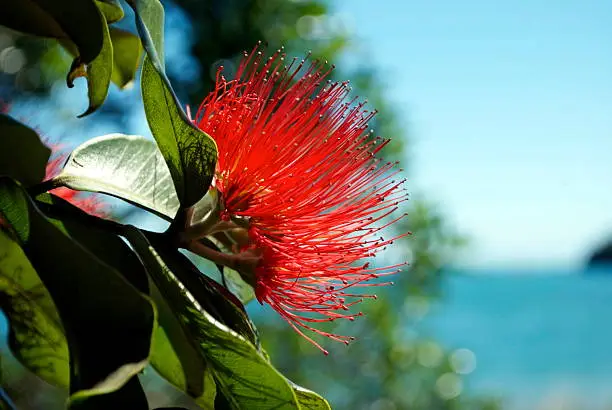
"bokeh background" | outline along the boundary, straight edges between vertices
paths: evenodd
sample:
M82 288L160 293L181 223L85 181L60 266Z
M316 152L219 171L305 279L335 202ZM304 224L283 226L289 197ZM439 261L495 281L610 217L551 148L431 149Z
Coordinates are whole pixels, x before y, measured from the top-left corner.
M325 395L336 409L377 410L465 410L469 409L562 410L612 409L612 160L612 2L605 0L518 0L513 2L361 0L166 0L167 70L181 101L195 108L211 88L217 67L223 65L230 76L242 51L252 49L259 39L268 44L270 52L283 45L289 56L303 57L306 52L336 64L335 79L350 79L354 95L365 97L380 112L372 126L378 135L394 138L384 157L402 162L412 196L406 207L409 217L399 231L411 230L414 235L395 244L377 263L408 260L411 266L395 278L395 286L377 289L378 301L364 303L365 317L334 329L359 339L349 347L324 340L331 354L326 357L295 334L274 312L253 302L247 306L275 365L295 382ZM115 132L150 135L139 99L138 81L127 91L112 90L102 110L81 121L74 118L86 108L84 80L68 90L63 80L71 59L53 42L23 37L12 31L0 30L0 99L11 104L11 113L68 148L94 136ZM28 375L7 352L6 322L0 319L3 388L21 409L60 409L66 394ZM143 376L153 404L190 406L191 402L149 371ZM144 216L116 200L108 200L116 217L160 231L164 223ZM133 18L127 7L122 27L133 30Z

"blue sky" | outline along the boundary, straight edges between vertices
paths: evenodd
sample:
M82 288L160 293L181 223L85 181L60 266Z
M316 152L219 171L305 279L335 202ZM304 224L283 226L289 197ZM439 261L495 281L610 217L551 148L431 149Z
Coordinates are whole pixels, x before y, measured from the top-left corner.
M336 3L335 9L349 27L354 38L349 57L354 62L364 58L380 67L388 91L412 140L412 186L440 203L451 221L472 239L471 246L462 258L461 264L483 267L579 267L588 250L612 233L612 24L612 1L537 1L492 2L481 0L406 1L380 0L374 3L364 0L343 0Z

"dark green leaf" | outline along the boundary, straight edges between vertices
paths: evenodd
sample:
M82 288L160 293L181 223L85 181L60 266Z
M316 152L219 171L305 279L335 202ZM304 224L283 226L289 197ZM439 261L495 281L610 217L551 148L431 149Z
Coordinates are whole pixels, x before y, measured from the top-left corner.
M9 345L15 357L29 370L52 385L69 388L69 361L68 348L63 329L53 301L34 269L18 244L0 230L0 306L9 320Z
M243 305L233 294L210 278L202 274L192 262L175 248L168 246L163 234L147 233L147 238L161 258L168 267L193 295L202 308L214 317L214 319L224 324L259 348L259 340L254 326L247 316Z
M129 86L133 82L142 56L143 50L140 38L129 32L111 27L110 32L113 48L113 68L111 80L119 87L123 89Z
M51 194L46 193L38 196L36 202L52 223L61 230L86 248L104 262L115 269L137 289L145 294L149 293L146 271L135 254L122 239L106 230L99 229L90 222L98 220L66 201ZM137 378L131 378L127 384L113 394L97 396L93 404L94 408L102 410L118 404L124 405L130 403L130 408L139 409L148 409L148 403ZM76 402L71 408L91 408L91 399L83 402ZM114 383L121 383L125 373L117 372ZM122 370L126 372L142 370L139 363L137 368L126 367ZM113 380L108 380L107 387L112 387Z
M86 64L94 60L102 49L104 35L103 30L104 26L100 17L100 13L93 0L64 0L60 1L54 0L0 0L0 24L19 31L40 36L70 39L77 47L80 61Z
M149 58L145 57L142 73L142 87L143 101L149 126L169 167L181 205L187 207L193 205L205 195L214 175L217 157L217 146L212 138L195 127L187 117L180 106L163 73L161 75L153 66Z
M61 38L67 36L55 18L44 10L35 0L22 0L18 2L11 0L0 0L0 9L3 11L0 15L0 24L21 32L38 36L57 38Z
M229 291L239 299L242 304L246 304L255 299L255 293L253 287L243 280L238 272L225 266L217 265L218 268L222 277L223 284L226 286ZM206 238L207 243L203 241L204 244L222 252L229 253L231 252L228 246L225 245L222 241L215 237Z
M139 254L153 280L178 319L184 331L198 348L213 372L218 389L227 399L233 409L299 409L295 394L285 378L261 355L253 344L217 320L203 308L194 295L175 275L141 232L131 227L126 233L128 239Z
M92 217L60 198L47 194L42 194L38 198L41 210L47 214L55 224L94 253L104 257L103 261L119 270L139 290L151 295L157 306L159 318L159 324L156 328L151 349L150 363L160 375L181 390L191 395L202 408L213 410L209 404L214 402L215 392L215 383L201 356L185 338L178 323L154 284L149 285L146 272L129 247L117 237L107 232L95 230L87 221L93 221Z
M183 407L179 407L173 406L171 407L161 407L153 409L155 410L189 410Z
M291 382L291 384L297 397L301 409L306 410L331 410L329 403L322 397L314 392L301 387Z
M213 408L216 392L215 383L208 365L199 348L189 340L189 335L184 330L179 320L153 281L150 285L152 292L152 296L158 307L161 327L159 329L161 334L156 334L154 348L152 352L151 363L160 374L178 388L196 399L196 403L205 408ZM191 262L174 248L164 245L164 239L162 235L149 234L161 258L193 294L201 305L217 320L225 324L254 343L259 343L254 330L239 301L213 281L201 274Z
M7 175L18 180L26 186L32 185L41 182L45 176L47 162L52 151L43 144L35 131L13 119L3 114L0 114L0 175Z
M206 365L201 356L184 337L179 324L154 284L149 282L146 272L127 244L114 235L104 231L97 231L88 221L94 221L92 217L62 199L49 194L43 194L37 197L40 209L61 229L86 247L95 254L104 257L103 261L117 269L140 291L151 295L156 304L159 317L159 324L155 330L150 359L151 364L161 376L181 390L191 395L201 407L212 410L209 404L214 402L215 392L215 383L210 372L206 370Z
M55 303L68 339L71 358L70 402L71 408L104 408L116 399L126 400L142 408L141 386L133 377L146 366L150 347L152 333L156 323L156 312L152 301L124 280L118 272L73 241L44 217L20 186L9 178L0 178L0 210L7 221L15 228L23 249Z
M123 18L123 11L117 0L95 0L99 8L98 17L101 21L102 45L99 53L93 61L87 62L78 56L79 52L78 47L66 38L59 41L67 51L76 57L67 76L68 87L73 87L75 78L83 77L87 78L89 104L87 110L77 117L83 117L96 111L104 102L108 94L108 90L111 80L121 88L126 87L134 78L142 53L142 49L139 39L130 33L125 31L113 28L109 29L108 24Z
M156 330L150 358L152 367L165 379L177 388L192 397L201 408L213 410L216 393L216 385L212 374L206 362L197 348L189 339L189 335L185 334L180 322L173 312L157 287L154 283L150 283L151 295L156 304L159 314L159 325Z
M175 216L179 206L178 199L167 167L159 150L154 142L143 137L118 134L110 134L89 140L75 149L70 156L63 170L54 180L59 184L77 190L81 190L106 193L128 201L170 220Z
M141 81L144 107L149 126L169 167L181 205L185 208L190 207L203 197L212 181L217 159L217 146L213 139L193 125L183 110L164 71L163 38L163 8L158 0L130 0L130 5L134 8L138 30L147 54L144 60Z
M111 266L139 291L145 294L149 293L147 273L134 252L117 234L111 232L107 229L102 229L99 219L88 214L76 206L57 196L47 193L43 193L36 197L36 205L47 218L51 222L63 232L81 245L103 262Z
M128 4L133 8L136 16L136 22L139 33L147 52L153 59L156 65L160 66L163 73L165 64L164 57L164 9L159 0L127 0Z
M116 22L120 20L124 17L124 13L119 1L120 0L96 0L96 3L99 9L102 13L109 24Z
M105 17L99 13L99 17L102 22L103 44L99 53L94 60L87 64L83 61L76 58L67 77L67 84L71 88L75 79L79 77L85 76L87 80L89 105L86 111L78 116L80 118L89 115L98 109L104 102L107 96L111 80L113 69L113 47L109 31Z

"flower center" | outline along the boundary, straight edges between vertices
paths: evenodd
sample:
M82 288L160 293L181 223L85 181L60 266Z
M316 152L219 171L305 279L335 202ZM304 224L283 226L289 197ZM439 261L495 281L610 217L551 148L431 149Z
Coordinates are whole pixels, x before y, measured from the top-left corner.
M213 262L230 268L237 271L245 281L255 288L256 280L255 271L262 259L262 250L255 246L249 235L249 218L230 214L224 205L224 201L220 191L215 188L211 188L205 197L188 210L186 219L185 228L181 235L180 241L185 248ZM205 244L202 239L206 239L214 244L218 250Z

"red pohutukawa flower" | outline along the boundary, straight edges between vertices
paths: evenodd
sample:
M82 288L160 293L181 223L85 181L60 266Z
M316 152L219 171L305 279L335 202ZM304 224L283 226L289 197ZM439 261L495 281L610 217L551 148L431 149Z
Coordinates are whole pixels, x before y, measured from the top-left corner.
M376 113L365 109L365 103L347 99L349 92L348 82L327 82L333 68L319 63L293 60L286 65L284 54L280 50L267 60L257 47L251 54L246 54L233 80L226 80L219 69L214 91L203 101L194 119L196 125L215 139L220 152L214 184L221 196L223 205L222 218L227 221L237 221L248 229L247 249L256 249L263 255L255 270L255 293L260 303L266 302L288 321L294 329L326 353L316 342L302 332L304 328L347 344L352 338L329 333L313 327L314 323L345 319L352 320L363 313L349 313L350 306L375 295L362 295L354 288L387 284L373 279L398 272L403 264L384 267L372 267L367 260L398 238L382 239L380 231L405 216L389 217L407 197L401 180L394 179L399 170L395 168L396 163L384 162L376 156L389 140L373 137L367 125Z

